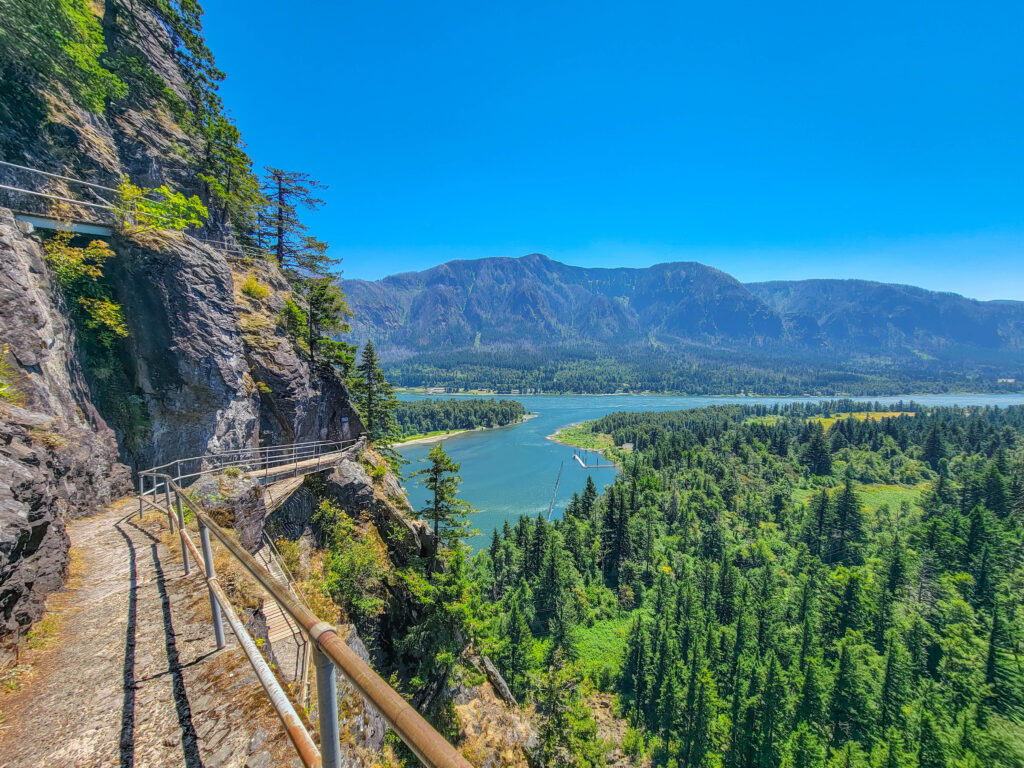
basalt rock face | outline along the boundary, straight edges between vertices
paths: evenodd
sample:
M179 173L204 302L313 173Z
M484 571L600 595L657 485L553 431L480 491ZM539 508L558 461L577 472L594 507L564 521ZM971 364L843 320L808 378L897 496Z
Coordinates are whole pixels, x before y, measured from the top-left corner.
M430 557L435 551L436 543L431 530L425 521L411 519L411 508L393 473L384 473L376 487L363 465L348 459L338 464L326 476L325 493L353 517L363 513L369 515L388 547L391 559L400 564L406 564L414 557Z
M204 475L189 487L190 497L200 503L217 524L234 529L241 545L251 552L256 551L261 540L266 512L263 489L258 480L247 474L228 470L215 475Z
M45 596L61 585L68 561L68 540L64 525L65 518L93 513L131 488L128 468L119 462L115 436L92 406L75 353L75 337L66 320L59 296L55 294L39 246L5 208L0 210L0 343L6 346L6 361L15 393L11 401L0 400L0 637L19 632L40 616Z
M117 288L130 329L128 363L133 366L133 380L143 399L150 432L131 452L132 463L138 468L159 465L174 459L257 445L260 401L247 362L234 299L232 272L222 252L180 235L152 236L143 244L118 239L113 245L120 257Z
M129 333L108 361L90 357L88 336L77 336L60 290L45 261L43 243L49 234L14 219L15 210L111 224L107 213L87 205L68 204L56 212L46 198L0 190L0 341L24 402L23 407L0 400L0 639L38 617L45 595L60 585L68 563L64 517L89 514L132 489L131 470L218 451L303 440L356 438L364 430L336 373L310 364L277 326L276 318L289 288L275 264L237 264L224 249L235 245L223 205L215 204L198 168L208 148L203 137L172 106L195 108L167 28L147 6L109 0L102 4L103 37L111 58L134 57L163 85L155 90L137 87L99 112L89 112L57 81L19 92L28 101L0 103L0 159L59 176L0 166L0 184L101 205L111 201L113 189L123 177L148 188L164 184L187 195L200 195L211 214L201 229L184 234L153 231L105 237L115 256L104 264L102 282L122 308ZM252 271L275 292L259 306L245 302L236 283ZM67 177L102 186L88 187L67 181ZM73 246L85 245L91 237L76 237ZM273 339L266 349L251 344Z

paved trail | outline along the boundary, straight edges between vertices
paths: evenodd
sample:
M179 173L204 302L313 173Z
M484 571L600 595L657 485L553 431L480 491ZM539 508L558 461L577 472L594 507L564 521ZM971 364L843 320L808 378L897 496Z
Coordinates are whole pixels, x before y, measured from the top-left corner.
M113 766L260 767L300 764L247 661L228 630L228 647L215 653L206 587L198 576L183 577L179 553L168 549L159 538L166 537L166 520L151 512L144 519L118 523L138 503L126 500L110 506L103 514L69 523L73 557L72 577L66 589L50 598L47 613L58 626L54 634L21 656L20 689L0 694L0 768L28 766Z

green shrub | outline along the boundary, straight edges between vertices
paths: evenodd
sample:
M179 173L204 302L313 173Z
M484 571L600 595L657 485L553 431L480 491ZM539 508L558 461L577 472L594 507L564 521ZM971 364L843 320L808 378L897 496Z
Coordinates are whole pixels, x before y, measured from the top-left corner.
M14 367L8 362L7 357L10 348L5 344L0 350L0 400L17 405L23 405L25 399L21 392L18 391L15 384L17 376Z
M115 255L104 241L94 240L83 248L70 246L72 233L66 230L59 232L47 241L45 247L47 263L53 271L70 305L70 309L80 329L90 331L93 338L100 346L109 350L119 338L128 337L128 332L121 306L110 299L107 290L98 280L102 277L104 264Z
M270 293L270 289L260 283L255 274L250 273L243 282L241 286L242 293L252 299L257 300L261 300L267 297Z
M324 561L324 584L335 603L342 607L353 621L369 620L383 609L383 583L384 571L377 551L372 542L362 537L352 520L331 502L326 500L321 502L313 518L314 528L320 530L320 538L330 545Z
M135 232L150 229L179 230L202 226L209 214L207 209L195 194L188 198L164 185L154 189L144 189L133 184L126 178L122 178L115 203L115 211L127 232Z

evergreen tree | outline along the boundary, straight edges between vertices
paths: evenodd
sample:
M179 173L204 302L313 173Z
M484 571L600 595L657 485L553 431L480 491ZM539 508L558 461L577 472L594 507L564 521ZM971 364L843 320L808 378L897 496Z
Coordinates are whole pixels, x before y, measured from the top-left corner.
M376 447L387 452L395 437L396 431L394 413L397 402L393 389L381 370L373 342L368 340L363 347L361 358L355 376L350 382L355 404L362 418L367 435Z
M757 768L778 768L781 762L788 728L787 716L788 710L788 701L786 681L782 668L773 652L767 662L768 672L760 706L761 712L760 734L761 738Z
M542 680L538 704L541 716L538 738L538 749L542 764L547 768L586 768L604 760L603 756L609 745L596 738L597 726L585 703L582 693L582 680L571 666L566 665L560 655L555 653Z
M718 699L714 680L706 667L700 671L697 678L696 691L691 711L689 734L687 742L687 754L685 765L695 768L705 768L719 764L720 756L715 749L713 730L718 706Z
M946 447L942 437L940 427L938 423L933 423L928 432L923 448L922 459L928 463L933 470L937 471L941 460L946 457Z
M497 658L503 674L514 694L521 699L528 691L529 675L531 669L532 650L534 638L530 630L528 618L523 608L523 596L521 590L516 590L506 602L506 611L501 623L502 635L502 646Z
M351 330L347 320L352 314L335 276L321 276L302 279L298 284L298 291L305 305L305 332L311 362L322 361L341 369L342 375L347 378L352 374L355 346L331 338L331 334L346 333Z
M852 480L847 476L842 490L838 494L835 506L836 544L836 558L831 562L840 562L858 564L863 561L860 550L866 538L864 515L859 497L853 488Z
M824 430L819 422L812 422L808 424L810 431L810 438L803 451L802 460L811 475L830 475L832 470L832 455L828 441L825 436Z
M918 759L918 768L949 768L949 755L948 750L940 734L939 728L930 712L924 711L921 717Z
M460 464L453 461L444 450L442 444L436 444L422 461L430 462L428 466L413 473L411 477L424 477L422 483L431 495L428 504L418 511L417 516L432 522L435 538L451 549L461 549L460 542L469 532L468 514L473 511L468 503L458 498L458 488L461 482Z
M324 202L315 196L315 190L326 188L305 173L288 172L277 168L266 167L262 190L267 202L265 213L261 215L261 222L258 235L260 247L268 247L275 255L278 265L293 281L301 278L326 274L333 262L327 255L327 244L306 234L309 228L301 221L299 211L301 207L311 211L318 209Z
M985 507L999 518L1003 518L1007 516L1010 510L1009 497L1006 483L995 462L991 462L987 468L982 480L982 496Z
M782 763L782 768L824 768L825 762L825 748L819 735L805 722L801 722L790 734L785 756Z
M828 693L821 676L819 664L815 659L809 659L796 713L796 722L803 722L817 729L822 729L826 721L828 706Z
M831 714L833 734L832 744L834 748L846 741L854 741L866 743L870 735L872 720L872 697L866 671L861 660L859 651L852 650L850 642L843 642L831 706Z

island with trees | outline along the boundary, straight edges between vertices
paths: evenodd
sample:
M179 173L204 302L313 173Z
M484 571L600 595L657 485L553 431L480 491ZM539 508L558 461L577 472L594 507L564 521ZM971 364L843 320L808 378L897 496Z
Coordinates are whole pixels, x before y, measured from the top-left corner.
M526 409L520 401L472 398L428 399L418 400L403 400L396 403L394 414L399 442L446 436L453 433L479 429L488 429L511 425L529 418Z

